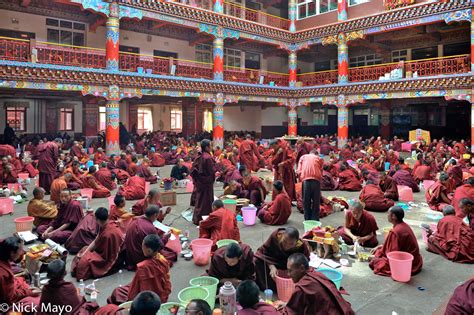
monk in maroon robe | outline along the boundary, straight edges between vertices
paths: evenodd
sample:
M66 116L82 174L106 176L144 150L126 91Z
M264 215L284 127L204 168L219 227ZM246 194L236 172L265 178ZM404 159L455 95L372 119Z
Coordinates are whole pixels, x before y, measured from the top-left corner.
M0 184L6 185L10 183L15 184L13 183L18 183L18 176L16 172L11 164L6 164L5 166L4 164L0 170Z
M362 188L362 182L360 178L353 170L349 169L344 165L340 165L339 180L338 190L349 191L360 191Z
M347 211L345 217L345 222L344 226L339 228L338 231L346 244L351 245L356 241L361 245L365 247L374 247L378 245L378 242L376 234L378 227L375 219L373 215L363 209L363 205L359 201L354 201L350 206L350 211Z
M129 270L133 270L136 269L136 265L146 259L142 250L142 244L143 240L147 235L154 234L159 234L153 223L157 220L160 210L157 206L149 206L145 211L144 216L139 217L132 221L128 227L125 238L125 243L126 257ZM169 262L176 261L178 255L164 248L161 252Z
M96 220L95 216L93 212L87 213L74 230L65 243L64 247L68 250L70 254L75 254L79 252L83 247L88 245L92 243L99 233L99 227Z
M98 183L99 184L105 187L109 190L115 190L117 187L117 183L116 185L115 179L112 175L112 173L107 167L107 166L106 162L102 162L101 166L97 172L93 175Z
M119 305L125 302L133 300L140 292L147 291L151 291L155 293L159 296L162 303L167 302L172 286L169 273L170 265L164 256L160 252L163 248L163 244L159 236L154 234L146 236L143 240L142 245L142 250L146 259L137 264L137 269L131 283L127 285L116 288L107 300L108 304L115 304Z
M285 228L280 228L272 233L264 244L259 248L255 254L256 281L262 291L268 288L275 292L276 292L276 285L274 279L278 272L279 271L287 271L287 260L293 253L302 253L307 257L309 257L310 252L306 243L301 239L300 239L298 230L293 227L289 227Z
M118 168L125 171L128 171L128 164L126 160L127 156L125 153L121 153L123 154L120 154L120 159L117 161L116 166Z
M64 276L66 275L66 264L62 260L58 259L49 263L47 267L47 276L49 280L47 284L43 287L40 301L40 305L53 305L59 307L67 307L71 309L70 314L78 314L83 315L94 314L99 307L96 302L87 302L84 297L80 296L76 287L73 283L64 280ZM50 312L42 311L40 308L36 315L54 315L58 312Z
M366 185L362 190L360 194L359 198L365 205L365 209L369 211L380 212L384 212L394 205L393 199L385 198L383 191L380 189L379 185L375 184L372 180L367 180Z
M349 315L355 314L351 307L350 303L344 300L341 294L333 282L322 273L312 270L309 266L308 259L302 254L298 253L290 256L287 263L288 273L295 284L295 288L287 304L281 303L279 309L284 307L281 311L282 314L289 315Z
M438 254L454 262L465 263L474 263L474 233L468 225L462 221L463 219L455 215L455 209L451 206L446 206L443 210L444 217L437 223L437 231L430 235L428 239L428 245L427 249L431 252Z
M239 285L241 281L250 280L255 280L255 275L254 256L251 247L245 244L230 244L228 245L217 249L212 257L210 268L207 270L207 274L212 277L219 279L222 286L227 281L231 281L236 288Z
M146 196L145 189L145 179L137 175L136 176L130 177L127 181L123 186L119 188L117 194L120 194L125 197L126 200L135 200L142 199Z
M461 199L466 198L473 200L474 200L474 177L469 177L471 178L467 179L466 184L460 186L455 190L451 205L455 208L457 216L464 217L464 215L461 210L459 206Z
M394 251L409 252L414 258L412 264L411 274L414 275L421 271L423 263L423 259L420 253L417 239L409 225L403 221L404 215L404 210L398 206L393 206L388 213L388 221L393 224L393 228L389 233L383 245L380 245L373 249L374 256L370 262L369 266L374 272L376 274L384 276L390 276L391 272L387 254Z
M474 277L459 286L455 289L453 294L449 301L444 315L474 314L474 306L472 302L474 299Z
M292 208L291 200L287 194L284 190L283 184L280 180L273 182L274 193L277 194L273 201L265 205L259 210L257 215L261 222L270 225L281 225L286 224L291 214Z
M381 172L380 175L380 179L379 186L384 193L384 197L396 201L400 200L399 199L398 189L396 184L392 177L388 176L385 172Z
M450 205L452 201L448 195L446 185L449 179L448 174L444 172L442 172L439 177L439 180L429 187L425 194L426 201L431 209L437 211L441 211L445 206Z
M194 190L193 194L195 209L194 207L193 222L197 226L202 219L202 216L209 215L212 210L212 203L214 199L214 191L213 187L215 179L215 162L210 154L211 150L210 141L206 139L201 141L201 151L194 161L190 174L193 180L194 186Z
M109 220L109 214L106 208L100 207L95 211L95 215L100 231L95 240L86 247L83 248L75 257L71 266L71 274L78 280L82 279L99 278L109 274L119 258L120 253L124 242L124 236L117 222Z
M272 142L272 147L275 153L272 159L272 163L274 174L274 180L282 180L286 191L291 200L296 200L295 186L296 180L296 176L294 168L294 160L293 155L286 141L281 140L278 142Z
M303 138L299 138L297 142L297 146L296 163L298 165L300 158L304 155L308 154L312 151L313 147L314 146L310 143L303 140Z
M146 182L150 182L150 184L154 184L157 183L158 179L159 178L155 175L153 175L146 160L145 160L138 166L136 171L139 176L144 178Z
M59 244L64 244L70 236L83 217L83 212L81 204L78 201L72 200L72 195L70 190L63 190L60 195L60 203L58 206L58 215L52 222L47 225L43 225L37 228L37 232L41 239L45 240L49 238Z
M396 165L395 168L396 172L395 173L392 177L398 186L407 186L411 188L413 192L419 192L420 190L418 185L410 173L406 170L399 168L399 165Z
M94 164L99 165L101 165L101 163L109 161L108 160L108 158L105 153L104 153L102 148L98 148L96 153L94 155Z
M29 178L35 178L39 173L39 172L33 165L31 159L27 158L24 160L24 164L22 172L27 173L29 174Z
M416 168L417 169L413 171L413 177L417 183L423 182L425 180L431 180L433 179L432 172L432 168L430 167L430 163L426 161L423 161L423 165L420 166Z
M225 208L222 200L217 200L213 201L212 207L213 211L212 211L207 219L200 221L199 226L199 238L205 238L213 240L213 252L216 248L216 242L220 240L227 239L232 239L240 242L240 232L238 227L235 213Z
M252 140L250 135L247 135L245 140L240 144L239 150L240 164L246 166L246 168L249 172L258 170L258 163L261 159L258 149L254 141Z
M162 167L164 166L166 161L165 160L159 153L154 152L149 155L150 161L150 166L155 167Z
M109 189L103 186L97 182L95 177L94 175L96 172L96 167L92 165L89 169L89 173L85 176L81 177L83 182L82 188L89 188L93 189L93 193L92 197L95 198L103 198L110 197L111 193Z
M250 203L259 208L265 200L267 193L267 191L262 180L256 176L252 176L248 170L243 171L242 190L243 188L242 194L243 198L246 198L250 200Z
M321 190L324 191L332 191L337 189L338 188L338 184L331 173L329 172L330 168L330 165L325 163L323 166L323 169L321 181Z
M0 242L0 305L4 306L5 303L7 307L6 311L2 308L6 315L9 306L10 308L14 303L18 305L22 304L29 305L38 305L39 301L39 296L40 291L31 288L24 278L15 276L12 270L11 263L20 263L23 259L25 253L23 249L23 243L18 237L8 237Z
M170 207L165 208L167 209L162 209L162 205L160 201L160 192L156 189L151 189L147 196L143 199L136 202L132 207L132 213L136 216L140 216L144 214L146 209L150 206L155 205L159 207L160 208L160 212L158 216L158 221L161 222L163 221L166 215L170 213L171 209Z
M271 305L264 302L260 302L259 297L260 292L259 288L255 282L251 280L246 280L241 282L237 288L236 297L238 302L242 309L238 311L238 315L280 315L280 313Z
M72 166L67 168L64 170L64 174L70 173L71 175L71 179L68 183L68 188L72 190L77 190L81 188L83 184L82 179L83 175L84 175L82 171L79 167L80 167L80 163L77 161L72 161Z
M54 174L56 174L56 169L57 163L59 156L59 150L62 143L62 139L57 139L53 142L48 142L38 145L38 159L39 181L39 186L43 188L48 194L50 191L51 184L54 179Z
M70 150L70 155L73 157L78 156L76 157L81 157L82 155L82 146L77 142L79 141L74 141L73 145Z
M344 161L351 160L352 160L352 152L349 146L347 145L345 145L341 150L339 154L340 160Z

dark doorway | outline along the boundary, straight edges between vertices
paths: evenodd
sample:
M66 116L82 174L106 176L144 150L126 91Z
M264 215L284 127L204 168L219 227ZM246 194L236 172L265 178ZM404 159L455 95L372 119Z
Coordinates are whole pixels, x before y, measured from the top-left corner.
M448 103L446 110L446 124L445 131L443 135L445 138L459 140L463 139L466 140L470 138L471 130L471 107L469 102L463 101L454 101Z

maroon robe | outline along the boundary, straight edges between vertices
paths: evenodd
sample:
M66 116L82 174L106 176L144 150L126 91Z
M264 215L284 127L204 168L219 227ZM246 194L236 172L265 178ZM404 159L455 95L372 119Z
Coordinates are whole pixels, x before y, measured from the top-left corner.
M220 240L227 239L231 239L240 242L240 234L235 213L225 208L220 208L213 211L206 220L202 220L199 224L199 238L204 238L211 239L214 245L212 250L216 250L216 242Z
M412 275L414 275L421 271L423 263L423 259L420 253L417 240L410 226L404 222L396 224L389 233L384 243L382 248L377 249L374 255L375 256L369 265L371 269L373 269L375 274L386 276L390 276L391 274L389 262L387 256L388 253L394 251L400 251L407 252L413 255L414 259L412 263Z
M116 166L118 168L122 170L127 171L128 169L128 164L125 159L121 159L117 161Z
M112 177L112 172L107 168L100 168L94 175L94 176L98 183L105 187L109 190L114 190L117 188L117 184L115 182Z
M39 171L30 163L25 165L24 166L22 172L28 173L29 174L29 178L35 178L39 173Z
M437 225L437 231L430 236L428 240L428 250L438 254L454 262L465 263L474 263L474 231L462 221L463 219L454 215L449 215L442 218Z
M274 181L279 180L283 181L284 186L285 190L292 201L296 199L295 185L296 181L296 176L294 168L294 160L291 151L288 147L288 143L281 143L279 149L275 154L272 159L272 164L274 172ZM282 163L281 172L279 164Z
M459 187L463 182L463 173L462 168L460 165L457 165L450 167L448 170L449 177L454 181L454 185L455 187Z
M152 174L148 166L149 165L145 165L141 164L142 165L137 166L137 175L139 175L144 178L146 182L150 182L150 184L154 184L157 183L158 179L157 176L153 175Z
M86 315L90 314L94 314L99 307L95 302L87 302L84 298L79 296L76 286L73 283L62 280L58 281L50 281L42 289L40 304L46 305L65 306L72 308L70 314ZM36 315L54 315L58 312L43 312L40 307Z
M267 205L267 206L262 208L258 213L258 218L264 223L270 225L281 225L286 224L291 214L292 208L291 200L290 199L286 192L282 192L277 195L274 200Z
M166 161L165 160L159 153L152 153L151 157L150 158L150 166L155 167L162 167L164 166Z
M425 197L427 202L429 206L432 210L439 211L441 212L445 206L449 205L441 199L441 195L443 194L447 196L447 190L445 186L439 181L437 181L432 185L431 185L427 191L426 190Z
M65 243L65 247L69 252L71 254L75 254L79 252L83 247L91 243L97 236L99 232L99 227L95 218L95 213L91 212L86 214L74 230L70 236Z
M321 190L324 191L332 191L337 189L338 188L338 184L330 172L323 170L322 174L321 185Z
M39 186L43 188L48 193L50 192L50 188L51 184L55 177L56 171L57 161L59 157L59 148L57 144L53 142L47 142L42 144L38 145L38 159L39 181Z
M142 241L147 235L154 234L159 235L158 230L154 226L147 218L143 217L139 217L132 221L128 227L125 237L125 244L126 256L127 262L129 269L135 269L137 264L146 259L143 253L142 248ZM164 248L161 252L170 263L177 260L177 255L173 252Z
M361 180L357 178L357 177L353 171L349 169L347 169L339 173L339 184L338 188L339 190L352 191L360 191L362 188L362 184Z
M93 189L93 193L92 197L95 198L103 198L110 197L111 193L109 189L105 187L98 183L93 175L89 174L81 178L83 183L82 188L89 188Z
M399 186L407 186L411 188L414 193L420 191L419 187L415 180L414 180L412 176L407 170L399 169L400 170L396 171L392 178L396 183Z
M190 174L193 180L194 186L193 198L195 207L193 217L193 223L197 226L202 219L202 217L210 214L212 210L212 204L214 200L214 193L213 186L215 179L215 163L211 155L206 152L202 153L200 152L194 161Z
M9 155L13 157L16 156L16 149L12 145L4 144L0 144L0 157L4 157Z
M82 148L78 145L73 145L70 150L70 154L72 157L76 156L77 157L81 157L82 155Z
M285 251L280 244L280 240L285 229L281 227L272 233L264 244L259 248L255 254L256 281L262 291L268 288L276 292L276 285L273 279L269 274L269 264L275 265L278 270L287 270L287 261L290 256L295 253L303 253L309 260L310 251L307 244L301 239L297 241L296 247L288 251Z
M20 302L30 303L31 302L36 305L39 303L39 297L32 297L32 292L29 285L24 278L20 277L15 277L9 262L1 261L0 259L0 305L7 304L10 306L14 303L22 303Z
M54 230L58 228L67 223L69 223L69 227L65 230L54 232L50 238L52 240L59 244L64 244L71 235L75 228L79 224L83 217L83 212L81 204L78 201L72 200L66 205L62 204L62 203L58 205L58 215L52 222L47 225L43 225L37 228L37 232L40 236L51 226Z
M374 216L365 210L363 210L361 217L359 221L355 220L352 211L347 211L346 216L345 223L346 227L350 230L352 234L356 236L363 237L373 233L373 237L360 245L367 247L376 247L378 244L376 233L378 227ZM338 231L340 235L343 239L346 244L351 245L353 244L353 240L349 236L345 234L344 227L339 227Z
M147 291L151 291L155 293L159 296L162 303L166 303L171 292L171 288L172 286L169 273L170 265L164 256L158 253L155 257L148 258L137 264L137 269L131 283L125 286L119 287L115 289L107 300L108 304L115 304L119 305L128 301L132 301L140 292Z
M256 207L260 207L264 201L266 197L267 193L267 191L262 180L260 178L253 176L252 175L250 180L247 185L244 181L242 188L243 188L243 193L242 191L243 198L245 198L249 199L251 204L255 205ZM260 189L264 190L263 191L263 201L261 196Z
M95 240L95 247L90 251L85 252L82 257L76 256L72 262L71 269L71 273L75 276L77 280L83 279L84 280L92 278L94 279L102 277L108 274L112 269L119 257L124 240L123 234L117 222L113 221L109 221L101 230ZM83 253L87 247L84 247L80 253Z
M313 148L313 147L310 143L304 142L298 146L298 148L296 156L296 164L298 165L300 159L303 155L308 154L310 153Z
M130 177L127 181L126 184L119 188L118 192L116 193L121 195L127 200L133 200L142 199L146 196L145 189L145 179L138 176L132 176L134 177Z
M224 179L224 183L227 184L228 184L233 180L238 181L236 182L241 183L243 182L243 178L239 171L234 165L230 166L225 170Z
M474 278L471 279L462 284L455 289L453 294L449 301L445 311L445 315L474 314Z
M466 198L473 199L474 201L474 185L465 184L461 186L460 186L455 190L454 195L452 199L452 205L455 209L456 211L456 215L460 217L464 217L466 215L464 215L459 207L459 203L461 199Z
M355 314L350 305L342 296L332 281L323 274L313 270L309 270L295 285L295 289L282 313L286 315L350 315Z
M258 149L254 141L250 140L245 140L240 144L239 151L240 164L245 165L247 170L250 172L251 171L257 171L258 169L258 162L261 158L260 153L259 155Z
M207 270L207 274L220 280L223 279L238 279L242 281L249 280L254 280L255 276L254 255L251 247L245 244L240 244L243 253L239 260L238 264L234 266L230 266L226 263L225 259L226 247L222 247L218 249L214 252L209 270Z
M387 211L390 207L394 206L394 201L388 198L385 198L383 192L378 185L372 184L367 184L362 190L360 194L359 198L365 205L365 209L371 211L378 212L382 212Z
M397 186L395 182L391 177L387 175L385 178L384 182L379 185L384 194L385 197L391 199L395 201L399 200L398 190Z
M246 308L238 311L237 315L280 315L281 313L276 310L272 305L263 302L259 302L251 308Z
M419 165L413 172L413 177L419 184L419 182L423 182L425 180L432 180L433 178L431 172L431 167L426 165Z
M144 198L144 199L137 201L132 207L132 214L136 215L134 216L139 216L144 215L146 209L149 205L148 202L148 198ZM164 220L164 215L160 210L160 212L157 219L160 223L161 222ZM162 208L162 204L159 202L155 204L152 205L155 205L159 207L160 209Z

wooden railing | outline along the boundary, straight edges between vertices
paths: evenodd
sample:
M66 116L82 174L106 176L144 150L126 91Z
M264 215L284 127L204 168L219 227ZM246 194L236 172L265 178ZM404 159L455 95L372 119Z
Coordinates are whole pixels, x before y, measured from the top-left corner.
M387 10L391 10L396 9L402 7L408 6L414 4L415 4L415 0L384 0L384 6Z
M313 86L333 84L337 84L338 78L338 71L336 70L327 70L329 71L324 71L308 73L300 74L297 76L297 80L300 82L302 86Z
M53 64L102 69L106 69L105 54L105 49L73 46L0 37L0 60L28 61L47 64ZM425 76L435 76L469 72L471 67L470 55L460 55L437 58L351 68L349 70L349 82L358 82L377 81L396 69L401 69L399 78L413 78ZM183 77L209 79L213 79L213 64L187 60L159 57L149 55L120 52L119 69L124 71L148 73ZM226 66L224 70L224 81L281 86L289 86L289 75L285 73L272 72L261 70L249 69ZM297 81L303 86L315 86L333 84L337 84L337 70L298 74Z

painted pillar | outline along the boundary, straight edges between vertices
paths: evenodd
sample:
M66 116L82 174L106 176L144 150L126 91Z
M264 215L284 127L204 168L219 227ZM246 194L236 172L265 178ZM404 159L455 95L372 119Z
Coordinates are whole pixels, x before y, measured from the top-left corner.
M296 50L291 50L289 53L289 86L291 87L295 87L297 80L297 55Z
M338 20L339 22L347 20L347 0L338 0Z
M389 109L388 105L383 105L380 109L380 119L381 117L380 126L380 136L381 136L386 139L389 139L391 135L390 113L390 108Z
M109 155L116 154L120 154L119 133L120 109L120 91L118 86L109 86L108 99L106 105L106 154Z
M108 18L106 22L106 69L113 71L119 71L119 27L120 23L119 16L119 7L118 3L112 2L109 5L109 9L110 13Z
M338 107L338 148L342 148L345 144L347 144L349 132L348 109L344 95L339 95L338 98L337 109Z
M213 0L213 11L217 13L223 13L224 11L224 0Z
M297 112L296 107L292 106L291 106L289 107L288 108L288 136L297 136Z
M223 37L216 36L214 40L213 45L213 59L214 64L213 69L213 76L214 80L221 81L223 81L224 77L224 41Z
M474 8L471 12L471 71L474 72Z
M296 32L296 27L295 23L297 14L297 1L295 0L289 0L288 13L288 19L290 20L289 31L292 32Z
M221 103L216 103L213 108L213 144L214 148L218 146L222 149L224 145L224 137L223 116L224 111L223 104Z
M343 84L348 82L348 78L349 72L348 66L349 62L348 57L348 48L347 43L346 36L343 32L338 35L338 83Z

